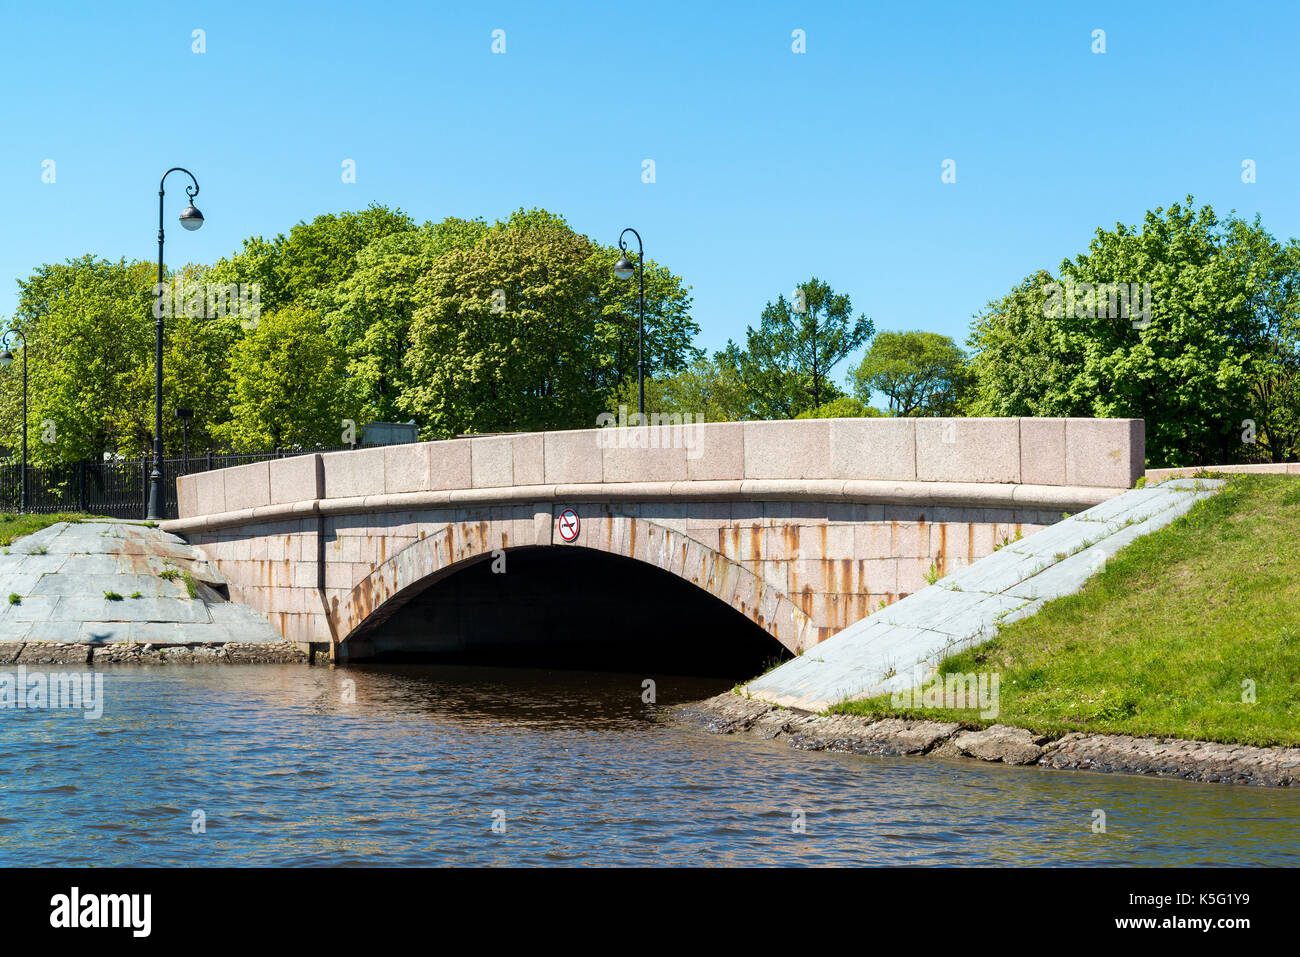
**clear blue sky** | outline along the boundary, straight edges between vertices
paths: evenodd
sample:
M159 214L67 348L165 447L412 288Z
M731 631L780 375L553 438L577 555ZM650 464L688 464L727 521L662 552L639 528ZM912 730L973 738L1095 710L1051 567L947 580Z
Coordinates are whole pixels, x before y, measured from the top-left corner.
M451 216L498 218L521 206L545 206L595 239L612 244L625 224L640 229L650 254L692 284L701 344L715 349L756 321L764 304L814 273L844 292L883 329L927 329L965 339L971 314L1034 270L1084 250L1096 226L1139 221L1144 210L1192 194L1223 212L1258 213L1281 238L1300 234L1299 17L1295 3L675 3L317 3L5 4L0 39L0 315L13 313L16 280L41 263L88 253L152 260L156 250L156 183L165 168L182 164L197 173L206 226L193 235L178 228L182 178L169 179L168 261L213 261L253 234L273 235L318 214L380 203L399 206L421 221ZM957 183L941 183L943 160L956 160ZM1240 181L1245 158L1257 161L1257 183ZM357 162L356 184L340 182L344 159ZM506 54L491 53L493 29L506 31ZM1093 29L1106 31L1106 54L1091 53ZM195 28L206 30L206 54L190 52ZM656 161L657 183L640 182L645 158ZM806 54L791 52L794 29L806 31ZM40 180L45 159L55 160L56 183Z

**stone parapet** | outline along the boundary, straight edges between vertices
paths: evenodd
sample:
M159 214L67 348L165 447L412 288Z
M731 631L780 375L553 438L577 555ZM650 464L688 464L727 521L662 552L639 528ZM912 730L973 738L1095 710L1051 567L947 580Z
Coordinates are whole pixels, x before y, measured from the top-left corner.
M1144 422L1136 419L932 418L880 418L774 421L577 430L460 439L291 457L178 478L180 519L229 513L269 514L257 510L314 500L345 501L396 495L458 495L462 501L503 501L508 489L520 490L515 499L537 498L541 489L616 486L643 495L689 494L698 483L825 482L840 490L835 495L883 495L895 487L942 485L1120 490L1131 487L1144 470ZM941 493L944 503L960 504L967 501L951 490ZM1046 507L1049 493L1032 490L1031 494ZM761 494L761 483L748 486Z

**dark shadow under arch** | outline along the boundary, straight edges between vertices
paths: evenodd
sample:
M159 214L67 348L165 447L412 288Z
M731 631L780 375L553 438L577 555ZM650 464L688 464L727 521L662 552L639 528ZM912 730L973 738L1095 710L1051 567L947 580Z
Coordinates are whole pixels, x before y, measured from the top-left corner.
M508 551L502 561L484 557L439 577L383 619L365 623L349 640L369 648L368 660L415 661L703 675L740 679L749 678L791 655L773 636L725 603L675 575L639 561L590 549L533 547Z

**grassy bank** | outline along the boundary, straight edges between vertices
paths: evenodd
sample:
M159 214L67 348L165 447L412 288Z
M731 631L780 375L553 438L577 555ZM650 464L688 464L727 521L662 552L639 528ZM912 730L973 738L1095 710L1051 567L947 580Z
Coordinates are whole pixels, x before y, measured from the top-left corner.
M1080 593L1051 602L1037 615L1008 626L992 641L947 659L940 670L945 673L997 672L1000 676L1000 712L996 721L972 719L973 712L892 708L889 696L838 706L845 713L941 718L977 725L1004 723L1048 733L1089 731L1267 745L1300 745L1300 478L1248 474L1232 478L1225 489L1170 526L1142 538L1121 552ZM1253 690L1255 702L1242 701Z
M72 513L42 514L27 514L1 513L0 518L0 546L6 547L16 540L59 522L78 522L98 517L84 514Z

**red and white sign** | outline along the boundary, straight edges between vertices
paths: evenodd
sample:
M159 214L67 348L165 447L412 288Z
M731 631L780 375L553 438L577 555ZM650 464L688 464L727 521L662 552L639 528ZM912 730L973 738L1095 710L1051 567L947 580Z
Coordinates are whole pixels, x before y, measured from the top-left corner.
M557 524L560 536L567 543L572 543L578 538L580 523L577 513L571 508L565 508L561 513L558 519Z

